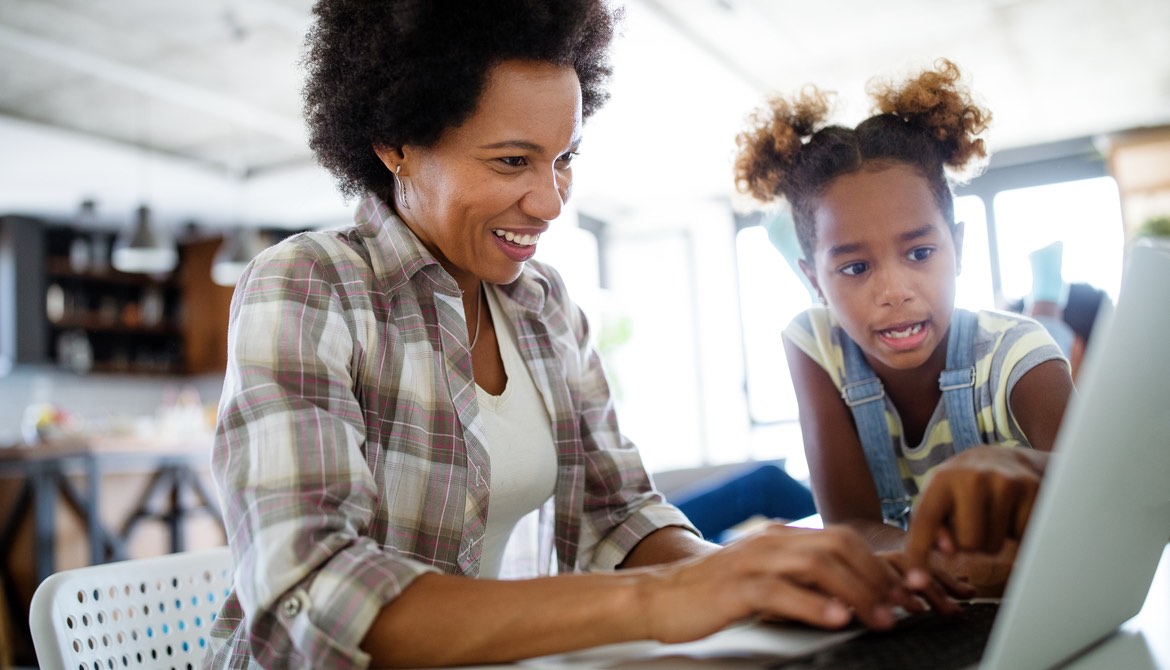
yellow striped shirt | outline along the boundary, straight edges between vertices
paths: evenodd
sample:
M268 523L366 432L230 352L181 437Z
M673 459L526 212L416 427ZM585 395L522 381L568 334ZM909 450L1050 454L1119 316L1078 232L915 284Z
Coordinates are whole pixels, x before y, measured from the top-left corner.
M1054 359L1064 360L1062 352L1045 329L1033 320L1017 314L987 310L977 312L978 329L975 338L976 385L974 390L977 424L983 443L1009 447L1030 445L1012 413L1009 398L1015 383L1027 372L1040 363ZM907 490L913 495L920 490L931 470L954 454L953 441L944 403L940 397L919 445L909 445L904 441L901 417L888 396L884 399L891 440ZM846 336L827 308L816 306L798 315L784 331L784 336L826 371L839 391L844 387L844 358L839 339Z

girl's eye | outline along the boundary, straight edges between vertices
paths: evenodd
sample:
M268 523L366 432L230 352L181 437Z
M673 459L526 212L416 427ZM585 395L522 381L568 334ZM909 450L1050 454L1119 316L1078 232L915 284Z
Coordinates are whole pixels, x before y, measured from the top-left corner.
M578 154L576 151L570 151L559 156L557 160L558 166L562 168L569 167Z
M509 167L517 168L525 166L527 163L527 158L520 156L508 156L497 159Z
M854 262L843 266L838 270L843 274L850 276L856 276L861 274L868 269L868 264L864 262Z
M936 249L932 247L917 247L909 252L908 257L910 260L917 261L921 261L925 260L934 253Z

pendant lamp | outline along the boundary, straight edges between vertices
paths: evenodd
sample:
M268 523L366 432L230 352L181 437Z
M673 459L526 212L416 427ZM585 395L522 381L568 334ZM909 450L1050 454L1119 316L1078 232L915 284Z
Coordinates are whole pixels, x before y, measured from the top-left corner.
M252 228L240 228L226 235L222 244L214 257L211 272L213 282L218 285L229 287L234 287L249 262L267 246L259 230Z
M118 236L113 247L111 261L114 268L122 272L149 274L168 273L175 269L179 260L176 246L172 239L152 225L150 208L146 205L138 207L136 220L133 226Z

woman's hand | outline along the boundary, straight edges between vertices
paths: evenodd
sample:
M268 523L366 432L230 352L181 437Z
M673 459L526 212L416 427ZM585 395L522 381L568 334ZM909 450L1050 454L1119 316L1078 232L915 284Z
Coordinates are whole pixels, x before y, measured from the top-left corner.
M929 578L929 557L933 549L947 557L961 553L998 554L1004 551L1005 543L1017 542L1023 537L1047 462L1048 454L1028 449L979 446L960 453L937 468L920 496L914 510L905 545L909 571L906 583L913 588L921 588Z
M858 533L842 526L821 530L792 528L772 523L709 555L646 570L641 600L644 604L648 638L670 643L699 639L743 618L754 617L791 619L830 629L845 626L855 615L870 628L885 629L894 625L893 607L910 607L915 598L902 585L902 578L889 562L874 555Z

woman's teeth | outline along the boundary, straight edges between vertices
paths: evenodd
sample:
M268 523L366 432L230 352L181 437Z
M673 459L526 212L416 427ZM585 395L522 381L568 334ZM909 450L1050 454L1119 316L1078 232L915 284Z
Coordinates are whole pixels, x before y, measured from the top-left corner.
M511 232L495 229L492 232L498 237L504 238L507 241L520 246L531 246L535 244L539 238L539 234L525 234L517 235Z
M907 338L920 332L923 326L922 323L917 323L901 330L887 330L881 331L883 336L895 339Z

